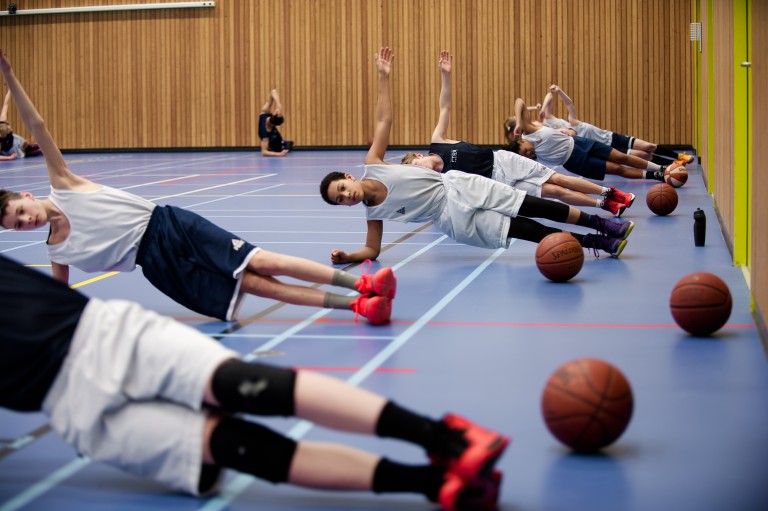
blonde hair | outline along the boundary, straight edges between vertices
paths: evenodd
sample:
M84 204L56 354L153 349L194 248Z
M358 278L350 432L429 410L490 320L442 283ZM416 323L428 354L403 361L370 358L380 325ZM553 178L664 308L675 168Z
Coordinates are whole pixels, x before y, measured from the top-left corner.
M404 164L409 164L416 158L416 154L413 152L409 152L402 158L401 163Z
M13 132L10 126L7 122L1 120L0 125L0 137L4 138Z

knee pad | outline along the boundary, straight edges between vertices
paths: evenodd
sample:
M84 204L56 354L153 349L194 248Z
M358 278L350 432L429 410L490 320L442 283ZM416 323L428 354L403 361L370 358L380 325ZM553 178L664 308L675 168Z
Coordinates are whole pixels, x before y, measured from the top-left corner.
M255 363L248 363L241 360L233 360L220 366L213 375L212 382L212 390L215 397L224 409L230 412L239 412L257 415L273 415L292 416L295 412L294 392L296 377L295 370L281 368Z
M274 483L288 482L289 471L297 446L296 442L259 424L235 418L223 418L211 434L210 445L210 452L217 465L247 473Z

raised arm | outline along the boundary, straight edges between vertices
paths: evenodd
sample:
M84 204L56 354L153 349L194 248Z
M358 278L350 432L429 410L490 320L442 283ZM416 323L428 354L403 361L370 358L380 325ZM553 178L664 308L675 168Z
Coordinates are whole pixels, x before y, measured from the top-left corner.
M441 91L439 99L439 115L438 122L433 132L431 142L442 143L456 143L457 141L448 139L446 135L449 123L451 110L451 84L452 56L447 50L441 50L439 58L438 65L441 75Z
M580 121L577 115L574 103L568 95L561 89L555 84L550 85L550 92L557 93L563 102L567 109L569 114L569 121L571 125L578 125Z
M67 167L63 157L58 147L55 143L43 120L17 78L4 52L0 48L0 69L8 86L23 124L32 135L42 151L46 162L50 182L53 187L59 189L69 189L96 186L86 179L72 173Z
M392 123L392 117L390 93L389 79L394 53L392 49L388 47L382 47L375 56L375 61L378 79L377 82L377 102L375 116L375 123L372 143L365 160L366 164L386 163L384 159L385 154L388 144Z
M11 92L12 91L8 90L4 98L2 108L0 111L0 122L7 122L7 114L11 97Z
M523 99L518 97L515 102L515 109L516 123L512 134L517 137L523 134L531 134L539 129L531 122L527 108Z

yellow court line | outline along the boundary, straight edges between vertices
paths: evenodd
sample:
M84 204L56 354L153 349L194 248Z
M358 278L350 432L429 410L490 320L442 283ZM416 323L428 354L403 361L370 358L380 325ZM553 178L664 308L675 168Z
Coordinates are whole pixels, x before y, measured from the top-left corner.
M90 284L115 275L119 274L121 272L110 272L81 282L69 286L74 289ZM27 264L24 266L31 267L50 267L50 264Z
M88 284L93 283L106 278L119 274L121 272L110 272L105 274L72 285L71 288L74 289L84 286Z

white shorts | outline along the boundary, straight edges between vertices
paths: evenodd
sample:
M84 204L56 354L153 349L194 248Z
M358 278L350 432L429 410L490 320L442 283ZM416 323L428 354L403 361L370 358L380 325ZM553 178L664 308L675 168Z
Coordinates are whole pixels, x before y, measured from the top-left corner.
M43 409L50 417L53 428L82 455L197 496L202 466L203 429L206 414L202 409L204 390L214 371L225 360L238 357L237 353L227 349L194 329L125 301L91 299L85 309L75 332L71 348L43 404Z
M508 248L510 241L508 237L511 217L517 216L520 207L525 197L525 192L479 175L469 174L460 171L452 170L443 174L443 180L446 190L446 203L439 217L434 221L439 229L454 240L464 244L486 248Z
M492 175L492 179L524 191L529 195L541 198L542 185L555 173L555 171L529 158L524 157L514 152L503 150L494 151L494 162Z

